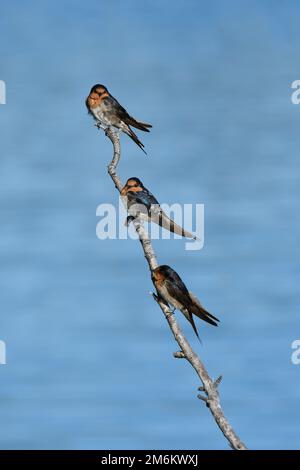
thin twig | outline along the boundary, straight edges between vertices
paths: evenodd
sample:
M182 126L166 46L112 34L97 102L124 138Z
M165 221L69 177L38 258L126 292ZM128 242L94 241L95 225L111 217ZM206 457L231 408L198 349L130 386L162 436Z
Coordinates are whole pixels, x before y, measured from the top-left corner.
M200 379L202 384L199 388L205 395L198 395L198 398L204 401L211 412L218 426L229 443L233 450L246 450L247 448L234 431L224 414L221 407L218 389L222 376L214 381L211 379L205 367L183 334L170 308L159 298L153 293L153 297L160 307L165 316L176 341L181 349L174 354L174 358L184 358L192 365ZM120 159L120 155L121 151L119 134L110 127L105 132L106 136L110 139L113 145L114 152L112 161L108 167L108 172L119 192L120 192L123 186L117 174L116 169ZM157 259L147 232L139 221L136 218L133 223L143 249L145 257L148 263L150 271L153 271L158 265Z

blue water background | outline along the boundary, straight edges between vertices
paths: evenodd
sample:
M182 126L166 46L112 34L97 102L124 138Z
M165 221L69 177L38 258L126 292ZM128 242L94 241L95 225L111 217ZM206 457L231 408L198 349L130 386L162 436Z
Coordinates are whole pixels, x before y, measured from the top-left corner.
M199 382L189 364L172 358L176 346L162 314L148 294L152 286L139 243L133 240L97 240L95 208L101 203L117 203L117 194L105 170L112 154L110 143L95 128L84 107L84 98L93 84L102 81L133 115L154 124L152 134L140 135L149 153L147 157L126 137L122 137L121 179L138 175L161 202L203 203L205 207L205 247L199 252L185 251L183 240L153 242L160 262L172 265L209 310L221 319L220 329L198 324L204 345L198 344L189 325L177 313L177 318L213 377L225 376L220 389L224 410L237 432L250 448L299 448L299 407L300 367L291 363L291 341L300 338L299 320L300 306L300 215L300 106L291 104L291 83L299 77L299 2L259 1L137 1L13 1L1 2L0 31L0 78L7 84L7 105L0 105L0 261L0 338L7 344L7 365L0 367L0 449L131 449L225 449L229 448L206 407L196 397Z

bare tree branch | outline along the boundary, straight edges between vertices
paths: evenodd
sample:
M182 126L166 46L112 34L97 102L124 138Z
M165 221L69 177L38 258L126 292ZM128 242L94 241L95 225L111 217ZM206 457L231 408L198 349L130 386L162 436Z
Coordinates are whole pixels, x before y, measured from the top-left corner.
M170 328L181 350L174 353L174 358L183 358L187 360L195 370L201 381L202 385L199 389L205 395L198 395L198 398L204 401L212 414L218 426L229 443L234 450L246 450L247 448L234 431L224 414L221 407L218 389L222 376L214 381L210 378L206 369L183 334L177 322L173 313L167 305L153 293L153 297L160 307L166 318ZM119 192L120 192L123 186L117 174L116 169L120 159L120 155L121 151L119 134L110 127L105 132L106 136L110 139L113 145L114 152L112 161L108 167L108 172ZM147 232L139 221L136 218L133 222L151 272L158 266L157 259Z

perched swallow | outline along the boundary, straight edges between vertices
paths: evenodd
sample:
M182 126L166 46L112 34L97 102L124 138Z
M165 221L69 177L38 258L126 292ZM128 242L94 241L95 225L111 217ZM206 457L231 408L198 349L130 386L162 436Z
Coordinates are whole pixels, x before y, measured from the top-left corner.
M218 326L219 320L203 308L198 299L190 292L188 290L178 274L170 267L166 265L160 265L152 273L152 280L156 288L158 295L162 300L175 309L179 309L191 324L197 337L200 339L193 319L193 314L214 326Z
M158 201L148 189L144 187L143 183L137 177L132 177L127 180L126 184L121 191L121 196L126 199L127 210L130 215L127 219L127 221L132 218L139 217L147 222L151 221L157 224L173 233L189 238L196 239L194 235L187 231L186 231L178 225L165 214L161 208Z
M127 112L111 94L110 94L105 86L100 84L96 84L92 88L86 100L86 104L89 114L91 114L100 126L101 125L105 127L113 126L124 132L145 152L143 143L138 138L131 128L131 126L143 131L148 132L152 125L138 121L131 117Z

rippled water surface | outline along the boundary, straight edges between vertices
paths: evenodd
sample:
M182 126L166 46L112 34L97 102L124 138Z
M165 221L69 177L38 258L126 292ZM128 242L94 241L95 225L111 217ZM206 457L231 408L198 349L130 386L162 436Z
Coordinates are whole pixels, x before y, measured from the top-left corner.
M264 1L241 2L157 1L105 1L23 2L3 2L0 20L0 78L7 84L7 105L0 105L0 222L0 337L7 345L7 366L0 366L0 448L128 449L229 448L203 404L196 399L198 380L189 365L171 356L176 347L163 316L148 294L153 287L137 240L100 241L96 237L96 208L101 202L117 203L117 194L105 170L111 156L111 145L94 127L84 108L84 98L92 84L103 81L135 117L154 123L151 134L141 136L148 152L147 158L127 137L122 137L121 179L138 175L161 202L205 203L205 245L202 251L185 251L183 240L153 242L161 263L172 265L209 310L221 319L220 329L198 324L203 345L198 344L189 325L177 314L182 327L214 377L224 374L221 392L224 409L238 433L250 448L299 448L299 367L291 363L291 342L299 337L299 246L299 179L300 107L291 104L291 83L299 77L299 4Z

